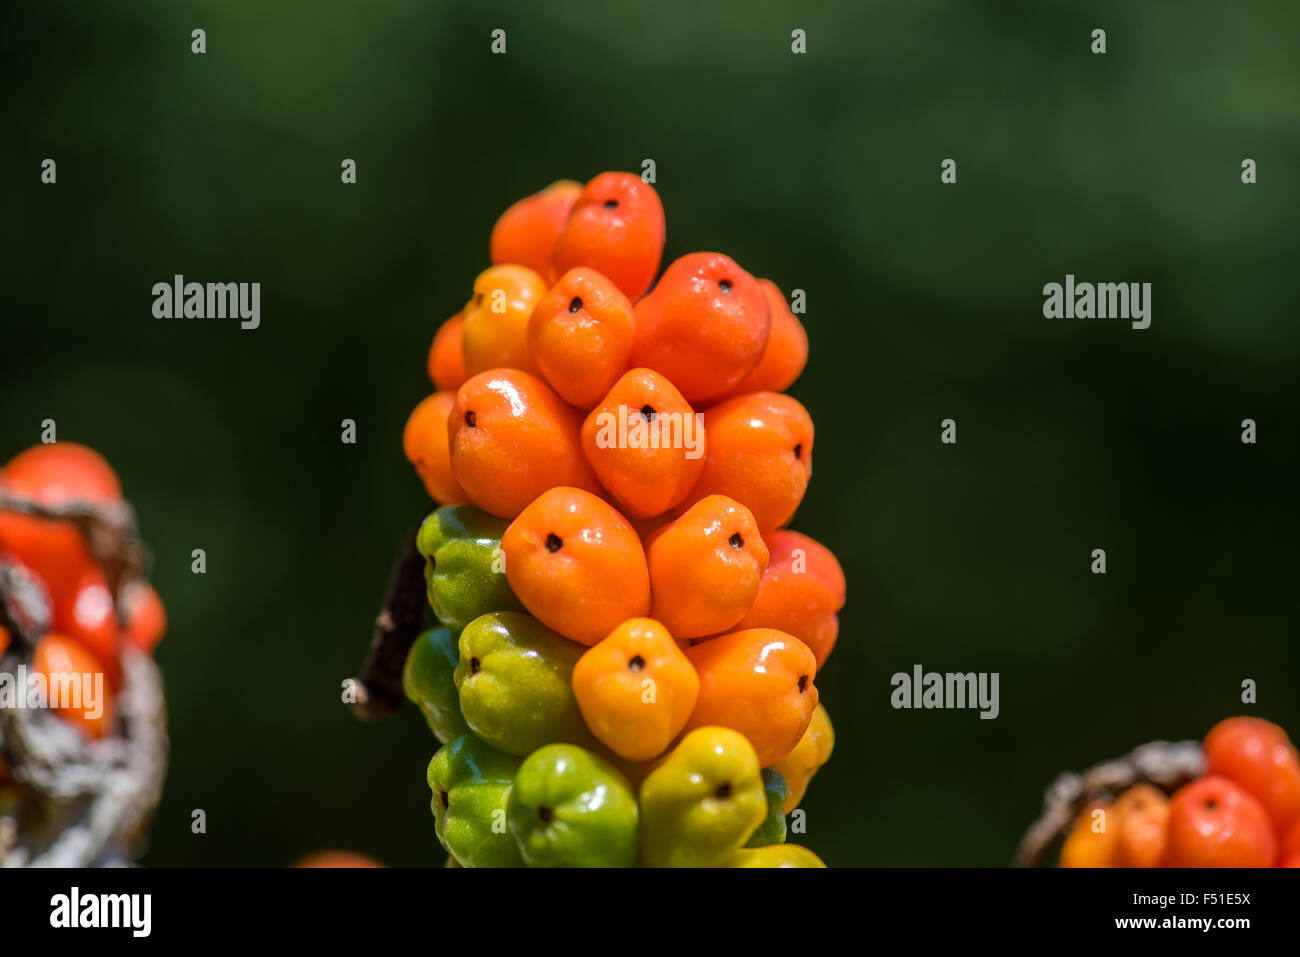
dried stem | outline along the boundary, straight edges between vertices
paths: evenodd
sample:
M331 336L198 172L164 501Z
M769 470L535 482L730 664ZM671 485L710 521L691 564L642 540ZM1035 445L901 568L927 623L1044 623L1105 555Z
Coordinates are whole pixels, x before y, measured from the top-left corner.
M1064 837L1079 814L1093 801L1115 797L1134 784L1146 782L1169 793L1202 774L1204 762L1201 746L1198 741L1170 742L1158 741L1140 746L1127 756L1095 766L1082 774L1068 773L1058 776L1045 792L1043 812L1022 838L1013 861L1016 866L1029 867L1042 865L1050 849Z
M100 741L89 741L48 709L0 708L0 738L20 793L16 806L0 820L0 866L84 867L123 864L137 854L162 792L168 746L161 674L149 656L130 648L121 655L125 682L116 699L122 734Z
M356 700L351 704L354 714L364 719L375 719L397 712L403 706L402 673L406 657L426 619L427 603L424 569L425 561L416 548L416 536L421 523L417 523L408 535L394 563L384 603L375 621L371 640L361 674L355 678Z

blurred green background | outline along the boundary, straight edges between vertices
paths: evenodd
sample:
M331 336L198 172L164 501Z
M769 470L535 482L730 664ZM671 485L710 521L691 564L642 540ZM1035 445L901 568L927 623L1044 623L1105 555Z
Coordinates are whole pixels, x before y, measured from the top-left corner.
M655 162L669 227L665 262L690 250L721 249L755 273L807 292L811 363L794 390L817 422L815 480L794 524L837 552L851 582L839 646L817 683L839 731L835 756L809 790L807 844L832 864L1005 864L1050 780L1153 739L1199 737L1218 719L1241 711L1240 681L1259 682L1258 712L1300 732L1296 627L1298 274L1300 11L1294 4L975 2L830 4L704 3L156 2L7 5L2 19L4 282L0 446L4 458L37 441L42 418L109 456L137 508L172 625L162 649L174 738L170 774L145 864L280 865L318 847L352 847L398 865L441 864L423 774L434 744L413 708L380 724L359 724L339 702L341 680L359 668L395 548L428 503L399 446L405 415L429 391L424 358L435 327L466 300L495 218L510 202L555 180ZM1000 672L1002 715L890 709L890 675L919 663L928 670ZM1153 325L1043 319L1041 287L1070 273L1082 280L1153 282ZM173 277L262 283L262 324L153 319L151 286ZM941 446L939 421L957 420L959 444ZM1092 548L1108 550L1109 574L1089 573ZM207 549L207 576L190 574L190 550ZM1259 444L1239 442L1244 417L1258 420ZM958 184L940 185L940 162L957 159ZM490 55L490 31L507 30L508 54ZM43 158L57 159L57 186L39 183ZM343 158L357 160L358 185L339 183ZM340 443L341 419L357 420L358 444ZM1093 28L1107 29L1108 53L1089 53ZM207 30L207 55L190 54L193 28ZM790 54L793 28L807 30L807 55ZM208 834L190 833L193 808L207 810ZM1245 157L1258 162L1258 185L1240 183Z

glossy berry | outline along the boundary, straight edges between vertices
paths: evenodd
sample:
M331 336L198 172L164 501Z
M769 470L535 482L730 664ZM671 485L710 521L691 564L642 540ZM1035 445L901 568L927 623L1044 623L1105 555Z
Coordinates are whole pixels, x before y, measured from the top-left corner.
M8 493L32 499L48 507L74 500L83 500L103 505L122 501L122 492L117 476L104 458L92 449L75 443L57 442L31 447L10 460L0 472L0 483Z
M457 395L453 392L438 392L427 397L418 404L409 417L403 431L403 451L432 499L441 504L461 504L469 499L453 476L451 468L448 420Z
M769 560L754 603L739 624L738 628L767 627L784 631L800 639L814 652L820 669L834 646L839 630L838 613L846 601L846 583L842 569L831 551L807 536L788 530L775 530L763 536L769 551Z
M583 409L590 409L600 401L627 367L634 334L633 306L625 295L609 279L592 269L580 267L567 271L535 306L528 325L528 343L536 363L548 382L567 401Z
M809 347L807 333L777 286L766 278L758 281L768 307L771 324L769 335L758 365L727 393L727 397L762 391L784 392L797 380L806 365Z
M708 450L700 480L685 502L689 504L709 495L722 494L737 500L749 508L764 533L788 523L801 502L812 474L813 424L809 414L797 400L779 393L761 392L728 400L705 412L704 422L708 440Z
M799 845L783 843L753 848L747 848L737 851L727 866L738 868L810 869L826 868L825 863L813 852Z
M552 259L552 275L558 277L576 267L589 267L606 276L630 299L637 300L649 288L658 270L665 237L664 212L657 191L632 173L606 172L597 176L587 183L556 242Z
M558 487L545 491L520 512L502 537L506 574L512 590L530 613L544 624L571 639L587 645L594 645L623 621L645 615L650 608L650 584L645 555L636 532L621 514L593 493L578 488Z
M1260 802L1280 835L1300 816L1300 757L1283 729L1268 721L1253 717L1234 717L1222 721L1207 734L1203 744L1207 765L1207 774L1220 775L1234 781Z
M1096 801L1084 808L1076 818L1065 840L1059 856L1059 866L1065 868L1105 868L1117 866L1120 833L1115 821L1113 804L1108 801Z
M99 739L112 733L115 717L114 707L101 661L80 644L63 635L51 632L40 639L34 651L31 672L44 676L50 706L56 708L58 715L91 739Z
M1210 775L1181 787L1171 798L1168 841L1165 867L1271 867L1277 860L1277 845L1272 825L1263 806L1241 787L1224 777Z
M473 294L464 311L462 348L467 374L472 375L498 368L518 369L537 375L539 371L528 347L527 334L529 319L534 308L546 292L546 284L540 275L520 265L497 265L486 270L475 279Z
M520 264L544 276L548 273L556 241L582 191L582 185L572 180L559 180L537 193L516 202L503 213L494 226L489 241L491 263L496 264Z
M695 504L677 519L652 535L646 546L652 596L651 617L663 623L679 639L700 637L726 631L740 621L755 601L769 553L749 510L725 496L711 496Z
M707 448L702 416L698 415L667 379L652 370L637 368L625 373L585 420L582 430L583 450L601 482L628 516L647 518L664 514L690 494L703 469Z
M717 253L694 253L672 262L652 292L636 304L636 339L632 355L632 364L653 369L666 376L690 403L699 404L719 397L733 388L758 365L769 337L770 321L768 306L758 281L727 256Z
M1115 803L1112 820L1118 831L1116 851L1116 866L1135 868L1152 868L1160 866L1166 854L1170 808L1169 799L1160 791L1149 784L1139 783L1126 790Z
M49 508L80 501L107 508L122 502L121 486L114 472L102 457L91 449L74 443L60 442L35 446L12 458L0 472L0 490L13 497L28 500ZM33 516L12 511L0 511L0 551L10 552L44 582L52 598L64 611L59 624L70 624L82 576L95 564L84 535L73 522Z
M454 392L468 377L463 352L463 330L464 318L460 312L445 321L436 332L428 356L428 374L436 390Z
M1297 819L1287 830L1283 836L1281 843L1281 851L1283 858L1287 857L1300 856L1300 819ZM0 645L1 651L4 645Z
M665 627L652 619L634 618L623 622L584 654L573 670L573 690L588 727L601 742L625 760L637 762L657 758L683 729L694 708L700 687L695 670Z
M166 633L167 623L165 608L155 589L147 582L133 581L124 588L121 601L126 622L123 637L125 643L147 654L151 654Z
M779 773L787 784L788 792L784 810L786 814L793 812L799 805L814 775L829 761L834 747L835 733L825 706L819 702L804 733L793 750L771 766Z
M751 629L720 636L693 646L685 652L699 676L700 689L696 707L687 724L687 730L708 726L728 727L743 734L754 747L763 766L771 766L793 751L808 727L818 703L818 693L814 683L816 663L811 651L794 637L772 629Z
M450 452L453 475L473 503L495 515L511 519L542 493L555 486L571 486L597 493L601 487L582 452L580 437L582 414L562 401L544 382L522 371L503 369L473 376L460 389L449 420Z
M365 854L343 850L323 850L308 854L297 860L290 866L294 868L359 869L382 868L386 866Z
M120 683L121 672L118 658L120 651L120 630L114 600L104 573L96 564L83 569L74 589L60 594L52 594L53 615L51 621L51 628L90 652L101 663L109 688L116 689Z

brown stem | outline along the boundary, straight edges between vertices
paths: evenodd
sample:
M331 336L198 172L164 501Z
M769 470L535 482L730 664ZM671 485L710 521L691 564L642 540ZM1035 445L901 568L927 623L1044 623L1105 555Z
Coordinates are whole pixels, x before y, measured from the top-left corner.
M1093 801L1115 797L1134 784L1146 782L1169 793L1203 773L1204 760L1200 743L1196 741L1171 742L1157 741L1139 747L1124 757L1097 765L1082 774L1066 773L1058 776L1045 792L1042 813L1022 838L1013 860L1015 866L1030 867L1043 865L1049 850L1065 836L1079 814Z
M350 704L355 715L368 720L386 716L400 710L405 700L402 685L402 672L408 652L423 627L426 618L427 602L424 574L424 559L416 549L416 537L421 523L417 523L408 535L394 563L384 603L375 621L369 648L361 674L354 679L356 699Z

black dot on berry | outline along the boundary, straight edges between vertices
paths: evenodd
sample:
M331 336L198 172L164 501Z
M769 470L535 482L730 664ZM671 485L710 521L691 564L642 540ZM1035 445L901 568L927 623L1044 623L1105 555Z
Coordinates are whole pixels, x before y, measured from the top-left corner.
M801 457L802 447L802 443L797 443L793 450L794 454L797 459Z
M445 809L449 808L449 795L447 791L443 790L440 793L440 800L443 808Z
M732 281L725 279L719 281L718 286L722 293L728 295L732 292L733 286Z
M798 689L800 693L806 692L809 682L809 675L801 675L798 680Z
M484 294L480 292L475 295L475 304L476 306L480 305L483 299Z
M613 199L609 199L604 202L604 208L609 209L613 209L617 208L619 204L617 200Z
M545 824L549 824L553 820L554 814L553 810L546 806L539 806L537 811L539 819Z
M554 553L560 550L563 545L562 539L554 533L549 533L546 540L546 547L549 552Z
M648 404L646 404L641 408L640 413L646 421L653 421L656 414L656 410Z
M569 304L569 312L572 314L576 313L583 308L583 303L582 299L578 297L574 297Z
M714 794L715 798L722 800L729 799L732 793L732 785L728 782L720 785L716 788Z
M738 550L744 547L744 541L741 535L738 532L731 535L728 541L731 547Z
M1212 811L1216 810L1217 806L1217 800L1212 798L1211 799L1207 799L1204 806L1207 811Z
M470 668L471 674L478 674L481 669L481 661L476 657L471 657L470 662Z
M636 655L629 661L628 666L631 671L636 672L640 672L645 667L645 661L643 657L639 655Z
M467 427L472 428L476 428L476 413L472 410L467 410L464 417L465 422Z

